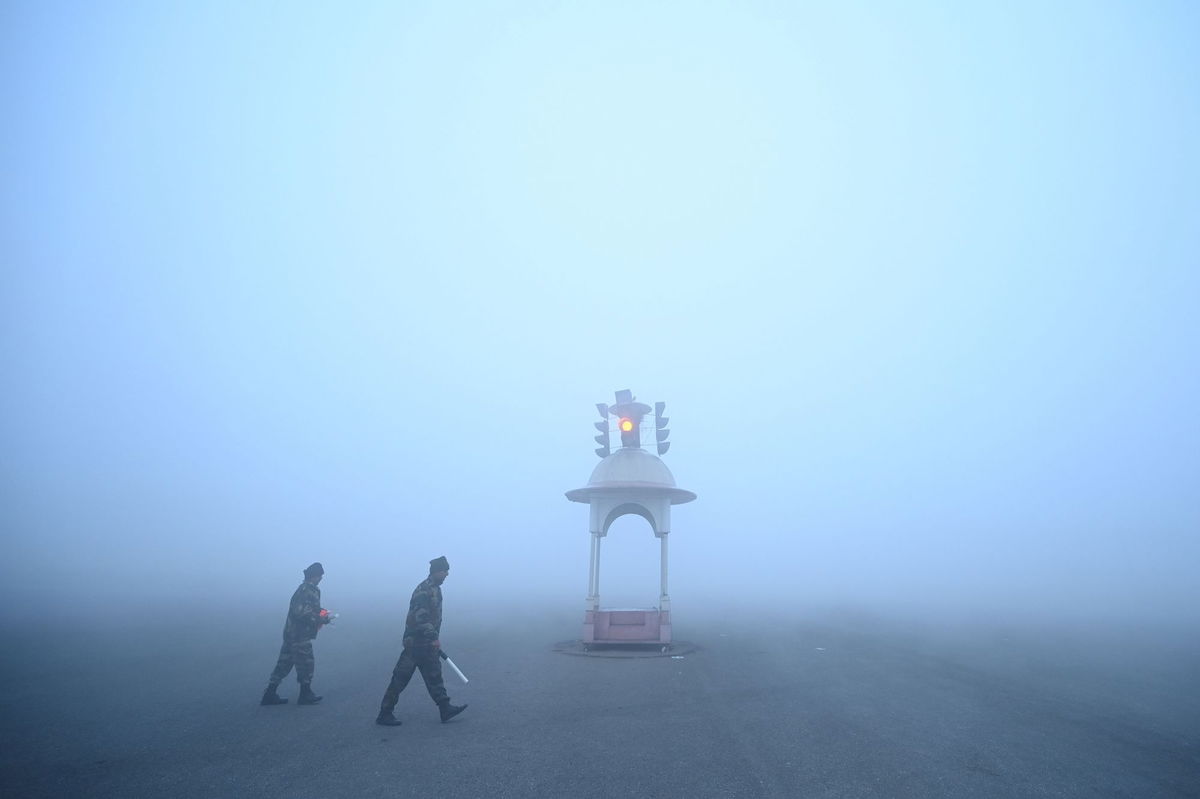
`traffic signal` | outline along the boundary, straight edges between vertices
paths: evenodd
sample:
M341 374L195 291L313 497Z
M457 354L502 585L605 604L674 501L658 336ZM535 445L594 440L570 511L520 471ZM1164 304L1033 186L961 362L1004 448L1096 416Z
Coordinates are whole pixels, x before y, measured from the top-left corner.
M596 406L602 420L593 424L600 433L593 438L600 446L594 450L599 457L604 458L611 454L608 417L608 405L599 402Z
M621 434L622 446L636 448L640 448L640 419L633 416L621 416L618 422L618 428Z
M627 390L616 391L616 404L607 408L608 412L617 419L617 426L623 447L628 448L640 449L640 426L643 418L653 409L648 405L637 402L631 391Z
M657 452L661 456L668 451L670 444L667 440L670 432L667 426L669 423L669 419L662 415L665 408L665 402L657 402L655 405Z

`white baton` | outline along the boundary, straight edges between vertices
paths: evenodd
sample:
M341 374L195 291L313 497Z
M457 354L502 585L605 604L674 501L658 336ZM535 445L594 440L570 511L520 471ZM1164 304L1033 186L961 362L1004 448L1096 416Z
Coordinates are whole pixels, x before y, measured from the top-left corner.
M448 656L445 652L439 650L439 655L446 663L456 675L466 685L469 681L465 675Z

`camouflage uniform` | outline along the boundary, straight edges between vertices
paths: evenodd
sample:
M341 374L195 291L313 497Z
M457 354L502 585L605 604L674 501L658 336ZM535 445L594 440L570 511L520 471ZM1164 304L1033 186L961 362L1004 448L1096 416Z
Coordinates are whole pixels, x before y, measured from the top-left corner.
M283 641L277 663L268 681L272 691L295 667L298 681L302 685L312 683L315 665L312 644L322 623L320 615L320 588L307 580L296 589L291 599L283 633Z
M440 706L448 704L449 698L444 686L438 648L433 643L439 639L442 616L442 594L440 586L428 577L416 587L411 597L403 640L404 648L394 668L391 680L381 703L381 714L390 714L394 709L400 694L408 684L415 670L419 669L428 691L434 702Z

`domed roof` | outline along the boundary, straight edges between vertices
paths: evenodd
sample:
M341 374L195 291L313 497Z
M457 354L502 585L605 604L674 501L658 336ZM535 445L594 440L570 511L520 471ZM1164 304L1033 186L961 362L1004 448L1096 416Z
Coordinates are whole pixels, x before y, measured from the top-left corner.
M596 494L620 491L629 491L665 494L670 495L672 504L680 504L697 498L694 493L677 487L671 471L659 457L639 448L624 447L604 458L594 469L586 487L567 492L567 499L578 502L588 502L590 497Z
M604 458L594 469L588 483L589 487L615 483L626 485L630 483L639 483L652 486L675 487L676 483L671 472L662 459L639 448L624 447Z

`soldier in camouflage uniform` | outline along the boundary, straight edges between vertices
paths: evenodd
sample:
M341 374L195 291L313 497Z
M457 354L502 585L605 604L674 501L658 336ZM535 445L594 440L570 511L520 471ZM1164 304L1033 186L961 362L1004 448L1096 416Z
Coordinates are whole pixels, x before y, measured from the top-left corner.
M304 580L296 590L291 599L283 633L283 641L277 662L261 701L261 705L272 705L285 704L288 700L277 695L277 686L295 668L300 688L299 704L312 705L323 698L314 694L310 688L314 672L314 661L312 642L323 624L329 623L330 619L320 606L321 596L318 586L324 574L323 566L317 561L304 570Z
M408 684L415 670L419 669L429 694L438 707L442 723L446 722L468 707L451 705L443 682L440 658L440 628L442 616L442 595L440 586L449 574L448 560L443 556L430 561L430 576L418 585L412 594L403 639L404 648L394 668L390 682L383 697L376 723L386 726L397 726L402 723L392 715L400 694Z

